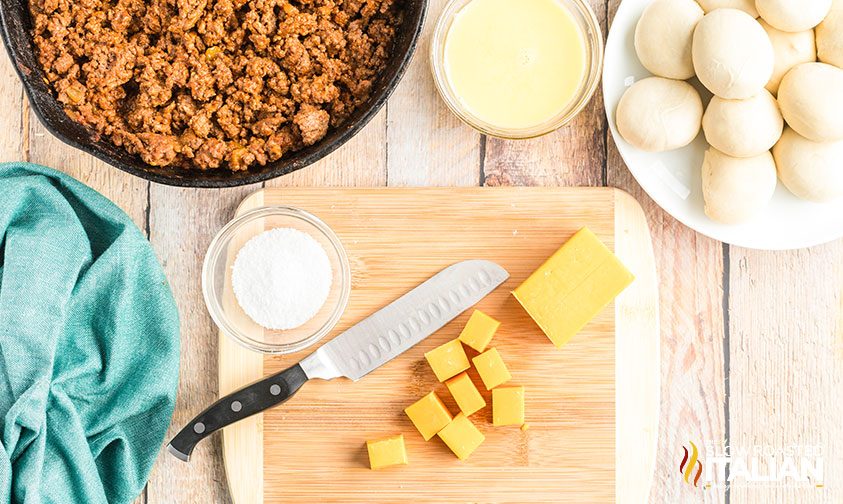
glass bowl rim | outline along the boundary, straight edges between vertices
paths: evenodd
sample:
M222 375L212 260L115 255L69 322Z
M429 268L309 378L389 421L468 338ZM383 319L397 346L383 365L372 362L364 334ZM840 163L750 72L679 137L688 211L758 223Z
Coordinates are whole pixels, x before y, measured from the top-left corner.
M312 213L296 207L279 205L280 206L264 206L252 209L237 216L222 227L213 238L206 253L203 263L201 276L203 297L208 311L216 326L228 337L247 349L267 354L287 354L297 352L313 345L326 336L337 324L345 311L350 297L351 283L350 263L345 249L335 232L323 221ZM229 322L219 302L213 278L212 264L217 262L225 250L224 245L243 227L259 219L274 216L295 218L317 230L328 240L339 258L340 268L339 274L340 292L338 300L330 316L322 326L307 337L291 343L275 344L255 340L237 329Z
M569 123L590 103L597 91L602 75L604 44L602 28L594 10L583 0L560 0L575 4L582 19L585 23L588 30L584 34L588 67L581 86L573 101L574 105L566 109L543 123L531 127L514 129L502 128L488 123L472 115L460 102L448 83L444 66L444 57L440 57L438 48L444 45L447 31L456 14L466 5L474 0L449 0L443 9L436 22L431 38L429 53L429 62L434 83L437 90L449 109L453 113L463 122L482 134L509 140L524 140L539 137L553 132Z

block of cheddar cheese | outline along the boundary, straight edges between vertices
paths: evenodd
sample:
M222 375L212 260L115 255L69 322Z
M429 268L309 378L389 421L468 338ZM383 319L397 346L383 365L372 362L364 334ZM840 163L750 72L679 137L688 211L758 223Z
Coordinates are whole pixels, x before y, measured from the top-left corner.
M553 343L558 347L563 346L634 280L633 276L612 252L587 228L582 228L533 273L513 292L514 296Z

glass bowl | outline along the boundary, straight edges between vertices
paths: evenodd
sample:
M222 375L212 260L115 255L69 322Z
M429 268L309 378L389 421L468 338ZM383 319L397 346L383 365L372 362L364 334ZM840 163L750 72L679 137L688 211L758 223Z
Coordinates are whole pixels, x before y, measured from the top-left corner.
M202 269L202 290L209 313L216 324L225 334L249 349L270 354L288 354L304 349L319 341L335 327L347 305L351 288L350 267L345 250L335 233L319 218L303 210L290 207L264 207L249 211L237 217L222 228L210 244ZM251 319L238 304L233 292L231 280L232 265L239 251L248 240L261 233L274 228L293 228L309 234L324 248L330 261L332 270L332 283L327 300L315 317L302 326L288 330L272 330L263 328Z
M556 130L569 122L584 109L595 93L599 83L603 65L603 35L597 18L590 6L583 0L556 0L569 10L585 37L586 61L587 66L585 76L576 94L567 107L554 117L543 123L529 128L511 129L502 128L486 122L475 116L465 107L448 81L445 68L445 44L448 33L456 15L473 0L449 0L435 26L430 51L430 62L436 87L450 110L464 122L481 133L505 139L526 139L541 136Z

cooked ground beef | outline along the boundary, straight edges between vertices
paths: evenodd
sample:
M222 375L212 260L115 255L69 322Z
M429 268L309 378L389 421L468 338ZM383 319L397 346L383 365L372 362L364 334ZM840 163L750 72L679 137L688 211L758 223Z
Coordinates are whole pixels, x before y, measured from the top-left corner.
M155 166L209 169L223 167L238 171L276 160L288 153L316 143L367 100L374 82L385 66L400 19L400 0L29 0L34 23L34 42L47 78L68 115Z

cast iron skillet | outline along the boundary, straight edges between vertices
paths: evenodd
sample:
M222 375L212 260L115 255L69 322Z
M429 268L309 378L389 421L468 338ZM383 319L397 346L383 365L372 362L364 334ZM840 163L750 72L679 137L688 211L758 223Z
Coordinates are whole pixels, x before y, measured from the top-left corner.
M35 53L31 35L32 23L27 0L0 0L0 24L2 28L2 37L16 71L21 79L35 114L50 132L64 142L96 157L128 173L159 183L176 186L209 188L236 186L255 183L287 174L307 166L333 152L363 128L380 109L397 85L414 52L424 20L428 0L404 0L404 19L397 32L392 55L368 102L356 110L339 128L331 129L321 141L272 163L245 171L234 172L222 169L212 170L194 170L154 167L143 162L139 156L133 155L111 144L108 139L71 120L66 114L46 83Z

